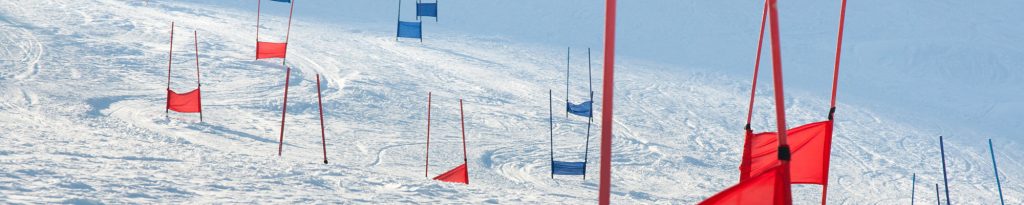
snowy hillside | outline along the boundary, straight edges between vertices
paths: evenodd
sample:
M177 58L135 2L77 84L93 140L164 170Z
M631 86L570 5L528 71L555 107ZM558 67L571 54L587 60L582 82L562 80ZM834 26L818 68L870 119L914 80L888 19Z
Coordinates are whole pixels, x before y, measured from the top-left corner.
M278 61L254 61L255 1L26 1L0 0L0 165L0 201L7 203L188 203L519 204L591 204L597 202L597 134L591 138L588 177L550 176L547 90L555 90L555 159L581 160L586 122L558 111L565 98L565 46L573 46L571 99L586 98L586 47L592 47L595 75L601 69L601 4L590 1L441 1L441 22L425 21L425 43L394 39L395 1L299 1L292 29L288 63L292 68L283 156L276 156L285 72ZM942 180L937 135L948 135L946 147L953 203L997 204L993 173L983 139L994 136L1007 204L1024 204L1024 147L1013 133L1019 125L1021 96L1009 96L1024 88L1019 34L1020 29L1004 18L1024 3L997 0L974 5L944 0L914 8L909 2L885 2L886 6L851 1L843 75L832 158L829 194L830 204L909 204L910 175L918 173L917 202L933 202L931 187ZM693 204L737 182L743 126L760 7L758 2L692 2L664 0L645 5L621 1L622 57L617 65L612 204ZM791 127L824 119L828 110L827 93L837 5L797 0L783 8L783 25L787 74L787 105ZM176 25L171 88L181 92L196 88L191 30L197 30L204 103L203 123L194 114L164 113L168 38L172 20ZM432 92L430 177L461 164L458 100L464 99L471 185L443 183L424 177L427 92ZM942 27L923 22L932 15L960 7L977 8L950 15L988 14L965 18L947 17L952 28L973 27L980 32L1009 29L1006 33L969 35L952 32L922 38L912 31ZM283 38L288 6L265 1L261 38ZM753 128L764 131L774 127L769 89L759 91ZM329 164L322 164L315 77L318 72L322 79ZM820 186L796 185L796 204L817 204L820 199ZM659 26L678 22L665 33L647 37ZM905 19L878 26L887 17ZM406 0L402 11L412 11L412 0ZM945 63L934 61L956 57L964 59Z

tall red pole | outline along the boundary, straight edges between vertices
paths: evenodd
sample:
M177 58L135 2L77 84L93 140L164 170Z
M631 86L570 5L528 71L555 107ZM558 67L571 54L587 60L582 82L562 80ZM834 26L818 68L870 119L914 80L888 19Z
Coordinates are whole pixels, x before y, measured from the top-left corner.
M464 165L466 166L467 174L466 180L466 184L469 184L468 171L468 163L466 147L466 143L465 126L464 120L463 103L461 98L460 101L460 119L462 132L462 136L464 155Z
M318 104L320 116L320 120L322 139L323 150L324 164L328 164L327 156L326 151L325 128L323 116L322 101L321 92L321 88L319 74L316 74L317 85L318 95Z
M831 103L831 107L833 110L836 106L836 96L838 76L840 64L841 55L843 39L845 19L846 7L847 0L842 0L842 2L840 18L836 52L834 70L832 90ZM830 120L832 115L830 112Z
M787 130L785 110L785 103L783 86L781 53L777 4L777 0L769 0L769 8L771 35L773 67L773 77L775 93L774 94L776 105L777 124L779 140L779 158L782 163L783 174L781 175L784 185L781 190L782 196L782 200L788 204L792 204L790 180L790 153L786 131Z
M758 43L755 60L755 65L752 79L752 88L751 88L747 119L745 125L745 129L749 131L751 130L750 125L752 118L752 114L754 105L760 65L762 53L764 33L766 24L766 20L768 11L768 1L766 0L764 6L761 23Z
M200 105L199 109L200 119L201 123L203 121L202 104L201 100L202 98L201 84L200 75L199 59L198 48L197 31L194 31L194 40L196 60L196 67L197 85L197 89L199 92L199 97L198 101Z
M284 65L286 61L287 51L287 47L289 42L290 32L291 25L294 7L294 4L295 0L291 0L290 3L290 9L289 16L288 25L286 33L285 48L285 57L282 57L282 65Z
M167 83L167 87L166 88L169 93L170 89L171 67L173 55L173 44L174 26L174 22L172 22L171 31L170 41L169 46L169 51L168 68ZM169 105L168 103L165 107L165 118L168 117L169 113Z
M256 46L255 59L258 60L259 42L259 36L260 18L261 0L256 0L258 1L257 14L256 34Z
M428 108L427 135L426 153L425 168L425 177L429 178L428 173L429 175L429 152L430 132L430 126L431 106L431 99L432 95L431 92L428 92Z
M608 205L610 202L612 145L612 139L614 83L614 63L616 7L616 0L606 0L606 18L604 58L604 77L602 102L605 110L602 111L602 130L600 167L599 204L604 205Z
M279 143L279 156L281 156L282 149L283 145L283 136L285 124L285 120L287 107L287 102L288 88L290 77L290 67L285 67L287 68L286 75L286 82L284 92L284 101L282 109L282 118L280 134Z

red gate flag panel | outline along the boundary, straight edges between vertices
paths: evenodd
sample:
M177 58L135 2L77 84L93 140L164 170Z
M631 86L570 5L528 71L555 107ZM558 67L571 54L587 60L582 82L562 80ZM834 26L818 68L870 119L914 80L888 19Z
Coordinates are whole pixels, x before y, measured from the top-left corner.
M468 184L468 173L467 164L463 164L459 166L432 179L436 180L448 182Z
M193 90L189 92L185 93L177 93L167 88L167 109L183 113L197 113L201 112L201 104L200 97L201 99L200 89Z
M759 175L752 177L737 184L699 203L701 205L772 205L789 204L788 197L788 193L784 191L784 186L789 186L789 184L785 183L781 176L784 172L781 163L776 163Z
M827 173L833 126L833 121L823 121L809 124L787 130L788 143L791 148L791 184L817 184L824 185L827 181ZM741 175L740 180L745 181L761 173L766 172L780 162L778 158L778 136L776 132L770 132L754 134L748 131L744 147L743 160L740 166Z
M257 42L257 59L280 58L286 58L287 43L260 42Z

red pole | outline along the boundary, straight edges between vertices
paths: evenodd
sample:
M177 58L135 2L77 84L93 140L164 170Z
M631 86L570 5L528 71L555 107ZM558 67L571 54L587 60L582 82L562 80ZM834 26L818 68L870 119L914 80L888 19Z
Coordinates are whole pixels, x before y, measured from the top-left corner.
M833 80L831 102L831 109L834 109L836 106L836 96L838 76L839 70L842 47L843 37L844 31L846 4L847 0L842 0L841 12L839 26L837 45L835 60ZM830 120L832 115L831 112L835 112L830 110Z
M836 107L836 102L837 86L839 71L841 55L845 21L845 17L847 1L846 0L842 0L837 41L837 47L836 52L832 88L831 105L828 117L830 121L834 119L834 114ZM827 201L828 185L829 156L830 152L830 146L825 151L824 159L826 159L824 166L825 177L823 187L822 200L821 204L825 205ZM831 144L831 138L828 138L826 143L830 145Z
M460 101L460 117L462 133L462 137L464 153L464 165L466 165L467 173L468 176L468 163L466 147L466 140L465 129L464 120L463 103L461 98ZM466 180L466 184L469 184L469 179L467 176Z
M745 127L746 130L751 130L750 125L752 118L752 114L753 110L757 84L758 81L759 69L762 53L764 32L765 30L765 26L768 10L768 1L766 0L763 11L757 50L756 52L755 65L752 81L752 86L749 103L747 119Z
M261 0L256 0L258 1L257 16L256 35L256 54L255 56L258 61L259 40L259 36L260 18Z
M775 93L774 94L776 105L777 124L779 140L779 157L782 162L782 167L783 171L782 180L785 185L781 191L783 199L787 204L792 204L790 180L790 154L786 132L787 128L785 116L785 103L783 86L781 54L777 5L777 0L769 0L769 8L771 35L773 66L773 76Z
M292 17L293 12L294 8L294 1L296 0L291 0L290 3L290 9L289 16L288 25L286 33L285 48L286 49L285 53L285 57L282 58L283 64L286 62L287 51L287 47L289 42L290 32Z
M170 89L171 67L173 55L173 42L174 26L174 22L172 22L171 31L170 41L169 46L169 53L168 66L167 85L166 89L169 91ZM169 117L169 105L168 103L165 107L165 118Z
M326 151L325 130L323 115L322 102L319 73L316 76L317 81L318 97L318 104L320 115L321 132L322 136L323 153L324 159L324 164L328 164L327 156Z
M428 92L428 113L427 134L427 141L425 167L425 177L430 177L428 176L429 170L429 152L430 132L430 125L431 105L431 99L432 95L431 92Z
M604 79L602 103L606 110L602 111L602 126L601 155L599 195L599 204L604 205L608 205L610 202L612 145L612 127L614 87L614 62L615 40L616 0L606 0L606 18L604 60Z
M197 88L199 91L199 96L200 112L199 110L200 118L201 123L203 121L202 104L201 102L202 96L200 74L198 48L197 31L194 31L194 37L196 61L196 67L197 73L196 71L197 79Z
M290 76L290 67L285 67L287 68L286 75L286 83L284 91L284 101L282 109L282 118L280 135L279 142L279 156L281 156L282 149L283 145L283 136L285 124L285 120L287 105L287 100L288 88Z

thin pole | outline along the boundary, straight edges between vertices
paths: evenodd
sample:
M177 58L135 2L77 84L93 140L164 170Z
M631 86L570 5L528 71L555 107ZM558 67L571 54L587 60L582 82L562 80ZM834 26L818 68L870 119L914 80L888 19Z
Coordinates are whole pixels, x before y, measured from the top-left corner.
M606 109L602 113L602 121L601 160L599 190L599 204L606 205L610 204L612 147L612 127L613 107L614 85L614 62L615 42L616 0L606 0L604 60L603 92L602 103Z
M915 172L912 176L912 192L911 201L911 205L914 205L915 200L916 182L916 174Z
M847 0L842 0L841 12L840 17L836 53L835 59L833 79L831 100L831 104L829 116L829 119L832 119L836 106L836 102L837 84L839 72L841 55L843 39L845 19Z
M431 92L428 92L428 107L427 134L426 152L425 169L425 177L429 178L428 174L429 172L429 152L430 132L430 121L431 111L431 99L432 95Z
M462 136L464 155L464 165L466 166L467 172L466 184L469 184L468 171L468 163L466 145L465 125L464 120L463 103L461 98L460 101L460 120L461 124Z
M551 163L551 177L553 180L554 173L553 146L553 99L552 101L553 95L553 91L549 89L549 124L550 140L549 142Z
M941 205L941 203L939 191L939 186L936 182L935 186L936 200L937 205Z
M999 177L999 173L994 153L994 149L990 138L988 141L990 149L990 152L993 164L994 172L997 184L998 191L1000 199L1001 204L1005 205L1003 194L1001 188L1001 183Z
M567 105L570 103L569 98L569 84L570 68L571 48L572 47L567 47L567 59L566 78L566 101ZM568 107L566 110L566 118L568 118Z
M289 42L290 32L291 25L294 8L294 4L295 0L291 0L290 3L290 7L288 25L286 32L285 49L286 49L284 58L283 56L282 59L282 65L284 65L286 61L287 53L287 47Z
M750 96L747 119L744 129L751 130L750 125L752 119L752 115L758 79L760 62L761 62L761 56L763 45L765 29L768 11L768 0L766 0L764 5L761 24L759 37L755 60L755 65L752 79L752 86Z
M417 0L416 3L416 20L420 20L420 17L418 11L419 13L419 8L420 0Z
M199 91L199 97L198 101L200 105L200 113L199 111L200 117L200 122L203 122L202 101L201 103L202 96L200 74L199 59L198 48L197 31L194 31L194 40L196 60L196 68L197 84L197 88Z
M591 126L593 122L593 91L591 91L591 112L589 117L588 118L587 134L586 137L587 137L585 145L584 166L583 180L586 180L586 169L589 157L588 158L589 150L589 145Z
M321 91L321 87L319 75L318 73L316 76L317 83L318 97L318 104L320 116L320 121L322 138L323 152L324 160L324 164L328 164L327 156L326 151L325 128L323 116L322 102Z
M290 67L285 67L287 68L286 75L286 82L284 92L284 98L282 110L282 118L280 134L279 141L279 156L281 156L282 149L283 145L283 136L285 125L285 121L287 106L287 102L288 88L290 77Z
M260 20L261 4L261 0L258 0L257 16L256 33L256 52L255 59L257 60L259 59L258 55L259 45L259 34Z
M591 55L591 50L588 46L587 50L588 56L588 62L587 60L588 68L588 75L589 85L589 89L591 93L590 97L591 99L589 100L593 101L593 89L592 74Z
M787 127L786 124L785 105L783 81L781 48L778 13L777 8L777 0L769 0L769 8L772 50L773 66L773 77L775 93L776 109L777 124L779 140L779 158L782 163L783 174L781 176L785 186L782 186L782 200L788 204L792 203L790 184L790 153L786 131Z
M398 10L396 20L396 41L400 40L399 39L400 33L401 24L400 26L401 21L400 16L401 18L401 0L399 0L398 3Z
M171 31L170 41L169 46L169 54L168 65L167 86L166 88L169 92L170 88L170 83L171 67L173 55L173 44L174 26L174 22L172 22ZM169 118L169 102L165 107L165 118Z
M943 138L944 137L940 136L940 150L942 161L943 170L944 188L946 200L946 204L949 205L951 204L950 199L948 184L948 179L947 175L946 162L944 152L944 147Z

